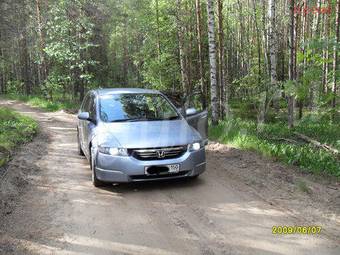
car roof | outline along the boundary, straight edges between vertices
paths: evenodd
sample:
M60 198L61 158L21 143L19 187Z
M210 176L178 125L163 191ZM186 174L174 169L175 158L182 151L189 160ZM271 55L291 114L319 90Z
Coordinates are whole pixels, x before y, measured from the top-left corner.
M104 95L117 94L130 94L128 93L135 94L161 94L159 91L155 90L148 89L134 88L107 88L103 89L98 89L94 91L100 96Z

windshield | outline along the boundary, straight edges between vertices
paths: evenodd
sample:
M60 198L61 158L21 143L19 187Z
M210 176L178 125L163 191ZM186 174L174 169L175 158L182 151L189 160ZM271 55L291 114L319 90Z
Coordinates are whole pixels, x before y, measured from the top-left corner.
M158 94L119 94L105 95L100 97L100 117L102 121L107 122L142 121L170 120L178 119L180 118L177 112L171 104L162 95Z

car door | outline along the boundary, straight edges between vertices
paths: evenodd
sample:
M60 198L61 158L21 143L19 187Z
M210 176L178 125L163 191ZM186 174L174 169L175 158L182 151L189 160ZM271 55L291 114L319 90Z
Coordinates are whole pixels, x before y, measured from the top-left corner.
M206 142L208 141L208 114L207 110L204 110L191 115L186 116L186 119L189 125L196 129L200 134L203 140Z
M86 155L87 156L86 151L85 151L87 146L86 145L86 135L85 128L87 124L87 121L82 120L78 120L78 124L79 140L80 143L83 151ZM90 96L91 95L87 94L84 99L80 109L80 112L88 112L88 108Z
M95 127L96 117L96 96L92 93L90 93L89 96L86 106L86 112L88 112L91 120L84 121L83 126L83 130L84 138L83 143L84 141L84 152L87 156L89 158L90 156L89 145L91 141L91 132L94 127Z

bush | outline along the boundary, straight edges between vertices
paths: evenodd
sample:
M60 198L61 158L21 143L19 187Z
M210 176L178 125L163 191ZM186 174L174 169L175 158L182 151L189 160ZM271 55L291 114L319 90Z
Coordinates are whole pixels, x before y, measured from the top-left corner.
M36 133L38 128L38 124L32 119L28 117L19 114L9 109L0 107L0 166L4 165L9 159L13 150L19 145L31 141Z

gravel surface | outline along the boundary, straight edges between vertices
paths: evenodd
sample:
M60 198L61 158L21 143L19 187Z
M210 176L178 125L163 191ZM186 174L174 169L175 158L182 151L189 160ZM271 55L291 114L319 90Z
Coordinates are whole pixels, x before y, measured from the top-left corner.
M90 254L240 254L340 254L340 185L334 181L301 174L298 170L264 158L253 152L246 152L215 143L210 143L207 147L207 171L197 180L117 185L101 188L94 188L91 183L91 176L88 163L83 157L77 155L76 136L76 116L63 112L47 113L18 102L7 100L0 100L0 104L13 108L36 119L40 124L40 132L33 142L21 148L8 165L8 172L0 182L0 254L75 254L79 255ZM322 230L320 235L272 235L272 226L301 226L320 225Z

